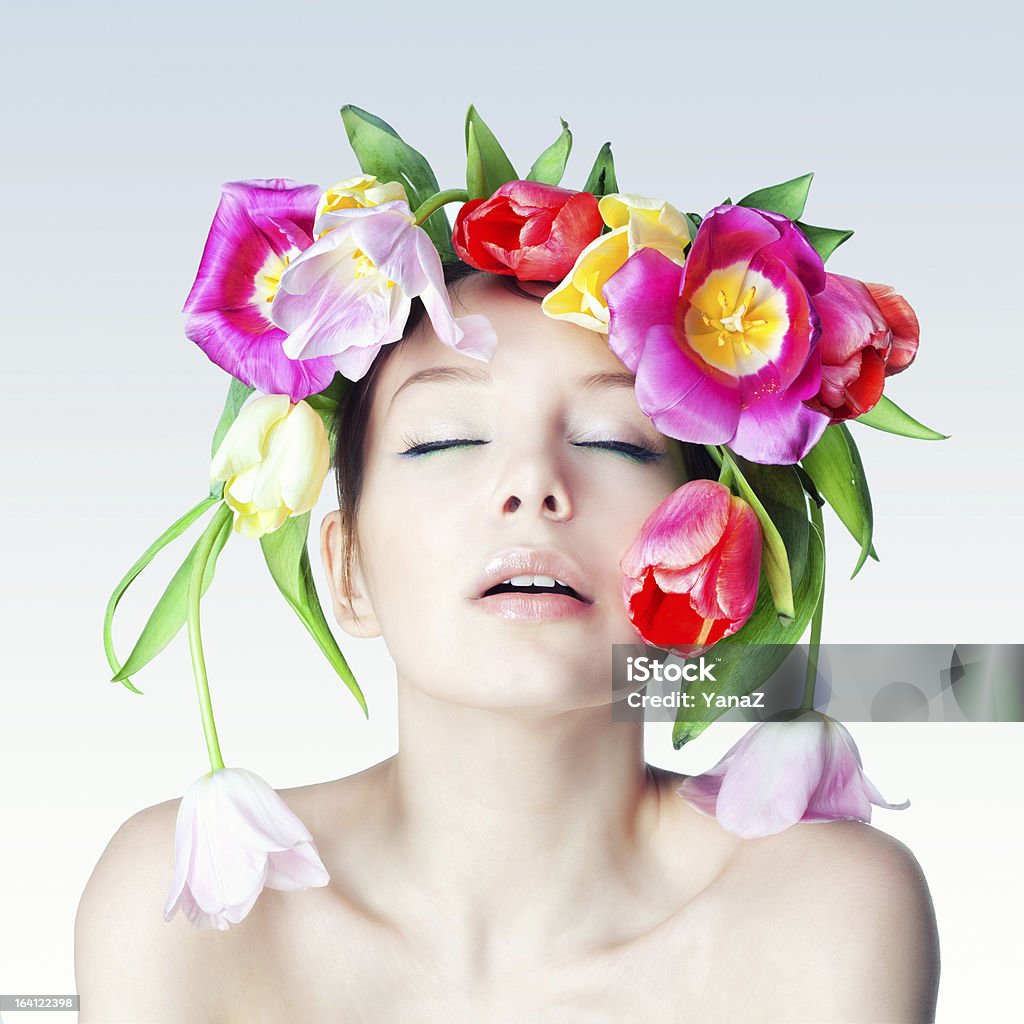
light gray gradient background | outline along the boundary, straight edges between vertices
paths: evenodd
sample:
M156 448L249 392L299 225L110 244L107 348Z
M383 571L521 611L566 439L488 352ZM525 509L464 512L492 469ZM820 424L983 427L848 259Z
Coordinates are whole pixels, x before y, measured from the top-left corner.
M922 421L952 436L947 442L916 442L854 426L873 492L879 556L850 583L857 549L830 512L824 638L833 642L1012 642L1021 640L1021 185L1019 9L981 1L950 8L932 4L549 4L403 6L95 3L4 6L0 31L3 340L2 687L0 754L0 992L73 992L72 925L79 895L109 836L135 810L179 795L207 766L184 635L136 678L143 698L111 684L99 638L110 589L149 542L205 492L209 445L228 379L183 337L181 312L224 180L284 176L326 185L359 171L336 111L348 101L381 115L429 157L444 187L463 181L462 116L474 101L523 171L566 117L577 141L565 184L580 186L599 145L612 140L620 185L701 212L724 199L814 170L807 221L857 230L828 269L894 285L915 307L923 328L916 365L890 382L887 394ZM876 811L874 824L903 840L921 861L936 903L943 952L940 1021L1020 1020L1021 916L1020 725L856 725L866 770L889 800L913 800L907 812ZM232 536L203 609L208 663L224 755L282 788L348 775L396 750L393 669L381 642L339 638L373 706L368 725L274 589L255 543ZM714 729L680 753L671 750L668 725L651 727L647 755L656 763L691 774L710 766L746 728L738 723ZM124 600L115 639L123 656L187 547L184 539L153 564ZM328 483L312 521L334 508ZM327 594L314 533L313 552L320 594Z

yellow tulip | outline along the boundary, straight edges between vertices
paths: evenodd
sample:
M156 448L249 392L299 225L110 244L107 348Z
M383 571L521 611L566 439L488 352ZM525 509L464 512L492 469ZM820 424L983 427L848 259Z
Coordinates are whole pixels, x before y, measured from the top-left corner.
M337 182L326 190L320 198L315 219L319 220L321 214L346 209L372 207L384 202L399 200L408 202L407 192L401 182L394 181L381 184L375 176L367 175L360 175Z
M318 413L304 400L293 405L287 395L266 395L253 400L244 406L226 433L211 463L210 481L225 481L224 499L236 513L234 531L242 535L258 538L279 528L288 517L310 511L316 504L329 467L330 447L326 430Z
M601 198L599 208L602 218L611 231L600 236L583 249L566 278L544 298L542 308L547 315L557 319L564 319L600 333L608 333L609 316L602 292L604 284L636 252L644 248L654 248L681 266L685 263L684 249L691 241L686 220L681 213L667 202L638 195L614 193Z

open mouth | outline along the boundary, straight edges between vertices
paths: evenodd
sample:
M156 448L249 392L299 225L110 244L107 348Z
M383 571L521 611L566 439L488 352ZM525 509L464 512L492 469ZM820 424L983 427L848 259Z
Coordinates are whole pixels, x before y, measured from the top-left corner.
M484 592L480 597L486 597L499 594L512 593L521 593L535 596L548 595L564 595L586 604L592 603L568 585L551 577L535 576L517 576L493 586Z

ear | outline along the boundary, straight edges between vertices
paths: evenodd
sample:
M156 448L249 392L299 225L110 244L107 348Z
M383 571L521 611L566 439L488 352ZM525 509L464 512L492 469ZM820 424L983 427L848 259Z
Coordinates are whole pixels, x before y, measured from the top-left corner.
M320 530L321 555L332 597L332 603L336 621L346 633L354 637L366 638L381 636L381 629L368 595L358 551L353 552L351 571L350 590L344 588L343 573L345 549L340 510L334 510L325 516Z

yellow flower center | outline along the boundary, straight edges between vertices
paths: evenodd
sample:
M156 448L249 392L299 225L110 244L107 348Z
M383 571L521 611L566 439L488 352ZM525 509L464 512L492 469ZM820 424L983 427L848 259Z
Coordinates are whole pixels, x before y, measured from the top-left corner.
M372 276L381 276L377 268L370 258L359 249L355 249L352 254L352 258L355 264L355 269L354 273L357 280ZM395 287L395 281L387 280L387 289Z
M706 362L736 377L755 373L779 355L782 339L789 324L785 295L760 273L750 270L746 263L739 262L731 266L714 270L692 296L683 324L687 342Z
M745 318L745 314L753 306L756 293L756 286L751 285L740 303L732 309L724 290L718 290L717 301L720 308L720 314L717 318L709 316L706 312L701 312L702 323L706 326L711 327L718 331L717 344L721 348L730 340L737 344L744 355L751 355L751 350L745 332L766 326L768 321L764 319ZM740 337L730 339L731 334Z
M280 284L281 278L291 259L293 254L299 250L296 249L282 257L272 252L268 256L256 277L254 283L256 293L255 297L258 304L272 303Z

